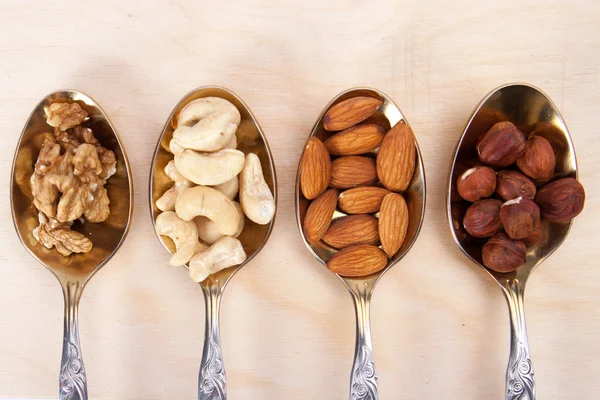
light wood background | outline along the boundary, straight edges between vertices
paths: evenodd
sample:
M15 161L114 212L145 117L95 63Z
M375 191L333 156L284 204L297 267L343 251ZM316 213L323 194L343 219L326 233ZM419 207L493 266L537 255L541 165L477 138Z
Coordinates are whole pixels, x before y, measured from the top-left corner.
M527 293L528 326L540 400L597 399L600 391L600 279L598 233L600 221L600 128L600 2L593 0L579 2L506 0L499 5L468 1L235 1L13 1L1 0L0 11L0 197L0 398L56 398L62 331L62 297L57 281L28 255L17 239L9 212L9 172L17 139L31 110L47 92L72 87L93 96L111 116L127 147L134 172L136 204L132 229L120 252L93 280L84 293L80 311L81 337L91 397L96 400L179 400L195 398L204 326L203 294L182 269L168 267L168 257L153 233L148 209L147 186L152 151L167 116L182 96L197 85L218 84L232 89L248 103L263 126L275 154L280 190L279 212L273 236L263 252L233 279L222 302L222 337L230 399L347 399L355 333L352 302L341 282L310 257L299 237L293 210L294 182L300 151L319 111L337 93L352 86L369 85L390 94L411 122L424 156L428 184L426 222L414 248L378 285L371 308L374 352L379 375L381 399L433 399L437 400L502 399L509 341L507 309L502 294L487 275L464 257L451 238L445 214L445 186L452 151L470 112L487 92L506 82L521 81L538 85L557 103L572 133L588 203L563 246L533 274Z

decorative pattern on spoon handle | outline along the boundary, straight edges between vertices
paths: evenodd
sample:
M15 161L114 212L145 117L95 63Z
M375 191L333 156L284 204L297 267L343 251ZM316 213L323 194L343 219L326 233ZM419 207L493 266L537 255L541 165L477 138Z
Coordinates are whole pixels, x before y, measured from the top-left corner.
M524 307L524 298L525 284L517 279L510 279L505 282L504 287L510 314L511 344L509 360L506 375L506 400L536 400L535 379L529 349L528 339Z
M517 342L515 351L511 353L511 357L509 361L509 365L507 371L507 387L506 400L535 400L535 383L534 374L531 361L529 355L528 347L521 342Z
M226 399L226 390L225 388L226 380L220 345L218 342L211 341L205 346L207 353L203 355L203 359L200 372L200 378L199 399L212 400Z
M219 318L220 302L224 287L224 282L210 278L206 281L201 283L205 300L206 317L204 345L199 375L198 388L198 400L227 400L226 385L226 375L222 355L220 339Z
M86 375L79 342L78 317L78 309L79 303L83 290L83 286L78 282L66 282L63 286L63 290L65 306L63 347L62 353L61 368L59 378L59 400L88 400Z
M59 381L59 400L82 400L87 399L87 386L85 370L78 346L68 340L65 345L63 360Z
M364 345L360 347L357 353L351 379L351 400L374 400L378 399L378 379L375 368L372 352L368 346Z

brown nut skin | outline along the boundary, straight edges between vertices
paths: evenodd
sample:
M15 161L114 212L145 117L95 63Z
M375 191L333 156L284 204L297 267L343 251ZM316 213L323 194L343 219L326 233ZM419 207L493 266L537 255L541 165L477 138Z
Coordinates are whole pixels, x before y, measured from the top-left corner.
M311 203L306 212L303 223L303 227L307 241L312 244L320 241L326 233L330 226L332 221L331 219L335 211L339 191L335 189L329 189L314 200Z
M484 166L477 166L467 170L458 177L457 182L457 189L460 196L465 200L471 202L475 202L483 198L490 197L494 192L496 188L496 173L492 168Z
M527 237L521 240L526 246L528 248L529 248L537 244L541 240L543 232L542 224L540 224L537 229L533 232Z
M535 201L540 208L542 217L552 222L564 223L568 222L576 216L582 211L585 201L585 192L583 187L575 178L562 178L546 184L539 189L535 198Z
M463 225L466 231L472 236L478 238L483 238L490 237L502 229L502 226L500 218L500 209L503 203L499 200L493 199L485 199L474 203L467 209L463 221Z
M332 165L329 153L321 140L316 137L312 137L307 144L301 162L302 169L300 179L301 190L304 196L310 200L314 199L323 193L327 188L330 181Z
M496 195L504 201L508 201L520 197L531 199L535 198L536 190L536 186L528 177L517 171L507 170L497 172Z
M483 264L488 268L498 272L504 273L513 271L526 263L526 247L524 243L520 241L511 239L503 232L499 232L490 238L483 246L482 251Z
M556 164L556 157L552 146L548 140L540 136L534 136L530 136L526 143L525 153L516 161L517 166L523 173L539 183L547 182L553 175Z
M537 204L533 201L519 196L517 199L509 200L502 205L500 212L500 217L504 230L511 239L517 240L526 238L539 228L541 222L540 215L540 210Z
M525 151L526 143L526 139L523 133L510 122L500 122L493 125L484 136L477 146L477 150L480 161L485 164L498 167L504 167L513 164L522 156Z

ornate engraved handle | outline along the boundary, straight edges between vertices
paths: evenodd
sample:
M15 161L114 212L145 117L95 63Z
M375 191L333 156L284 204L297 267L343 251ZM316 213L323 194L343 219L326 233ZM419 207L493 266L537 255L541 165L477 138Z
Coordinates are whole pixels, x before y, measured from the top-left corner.
M522 284L516 279L510 279L504 287L510 312L511 330L511 346L508 366L506 376L506 400L536 400L536 394L534 374L530 356L524 310L524 284Z
M79 341L78 320L78 309L79 303L83 290L83 286L78 282L68 282L63 285L64 302L65 306L64 329L63 347L59 383L59 400L88 400L86 375L81 353Z
M223 290L218 281L214 281L209 278L209 283L205 283L201 284L205 298L206 316L205 338L202 358L199 375L198 400L226 400L227 396L226 391L226 377L221 350L219 326L219 315L220 303Z
M350 400L378 400L378 378L376 373L372 351L372 345L370 329L370 309L371 291L368 286L357 284L357 286L351 290L354 301L357 319L357 332L354 362L350 382Z

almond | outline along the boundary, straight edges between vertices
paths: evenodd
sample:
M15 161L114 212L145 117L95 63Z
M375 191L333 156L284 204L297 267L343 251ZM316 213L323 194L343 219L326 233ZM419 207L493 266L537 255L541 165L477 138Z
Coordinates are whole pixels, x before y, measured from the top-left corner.
M343 217L334 221L322 240L329 245L336 248L343 248L357 244L378 244L379 240L377 218L370 215L354 215Z
M345 189L363 185L373 185L377 180L376 164L374 159L362 156L345 156L334 160L332 164L331 177L329 184L332 188Z
M391 192L386 189L378 187L364 186L358 187L346 190L341 193L338 199L338 207L344 212L348 214L370 214L378 212L384 197Z
M303 225L305 237L309 243L316 243L323 237L331 225L332 217L336 207L338 192L335 188L327 190L313 201L310 205L305 215Z
M331 107L325 114L322 120L325 129L329 131L337 131L349 128L361 122L371 116L383 103L380 99L369 97L362 97L358 96L345 100Z
M358 277L370 275L384 269L387 264L387 258L381 249L373 245L359 244L341 250L334 255L327 263L327 267L333 272L346 277Z
M399 122L386 134L380 147L377 157L377 174L382 184L388 189L392 191L402 191L406 190L412 178L415 168L415 156L416 152L415 148L414 137L411 129L404 122Z
M302 157L300 182L301 190L305 198L311 200L316 198L326 190L331 177L331 160L327 150L322 141L316 137L312 137L308 142Z
M330 154L343 156L350 155L357 155L367 153L372 151L379 147L383 139L385 133L384 129L377 125L371 124L358 125L340 132L328 138L324 143Z
M395 193L390 193L384 197L379 214L378 228L382 247L386 254L391 258L399 250L406 236L409 220L408 207L402 195Z

